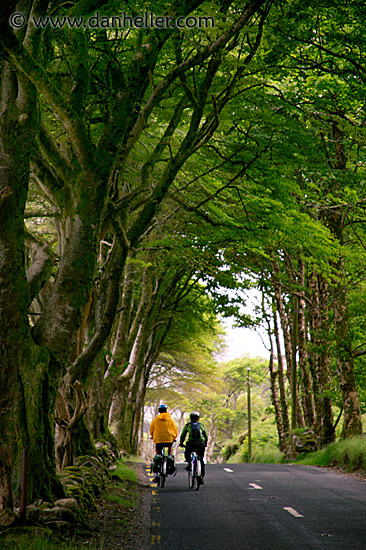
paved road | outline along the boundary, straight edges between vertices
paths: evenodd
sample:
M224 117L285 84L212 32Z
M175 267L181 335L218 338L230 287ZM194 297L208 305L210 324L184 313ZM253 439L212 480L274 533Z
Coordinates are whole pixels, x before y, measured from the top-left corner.
M152 500L151 549L168 550L313 550L366 550L366 482L358 479L317 468L287 465L253 464L207 465L205 483L197 493L188 489L187 476L183 464L179 464L177 477L168 477L165 488L157 488L155 484L151 484Z

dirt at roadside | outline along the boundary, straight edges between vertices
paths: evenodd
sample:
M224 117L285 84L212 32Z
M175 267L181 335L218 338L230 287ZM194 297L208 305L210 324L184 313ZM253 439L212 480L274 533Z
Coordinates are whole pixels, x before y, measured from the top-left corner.
M130 464L137 472L139 483L137 504L130 508L123 507L102 497L96 503L97 511L89 515L88 522L91 533L83 542L90 548L103 548L103 550L150 550L151 507L151 490L144 464ZM115 481L110 488L111 492L122 497L126 495L126 486L128 488L128 483ZM133 484L135 488L137 484Z
M366 470L362 469L356 469L352 471L349 471L346 467L336 466L325 466L324 468L334 471L334 472L357 478L366 481Z

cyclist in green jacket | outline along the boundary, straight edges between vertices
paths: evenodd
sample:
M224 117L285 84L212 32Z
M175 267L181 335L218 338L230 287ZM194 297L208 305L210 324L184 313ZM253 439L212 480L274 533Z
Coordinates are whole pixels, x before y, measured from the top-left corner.
M202 423L198 422L200 416L198 412L192 412L190 415L190 421L184 427L180 437L180 441L179 445L183 447L185 439L188 436L185 448L185 459L188 464L185 470L190 471L191 454L194 450L201 460L202 468L202 478L204 475L204 464L203 459L208 438L206 431Z

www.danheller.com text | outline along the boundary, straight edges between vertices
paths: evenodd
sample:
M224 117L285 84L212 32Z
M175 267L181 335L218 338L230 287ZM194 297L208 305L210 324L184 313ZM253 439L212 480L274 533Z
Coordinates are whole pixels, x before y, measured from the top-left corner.
M211 16L197 16L193 15L185 16L174 16L156 15L151 12L146 12L140 15L132 16L123 11L120 15L107 16L98 12L89 17L79 16L31 16L29 22L35 27L41 29L49 27L54 28L61 28L65 27L74 28L106 29L155 28L165 29L172 28L184 29L205 28L215 28L215 19ZM14 28L19 28L24 27L27 23L27 18L22 12L16 12L11 15L9 19L9 24Z

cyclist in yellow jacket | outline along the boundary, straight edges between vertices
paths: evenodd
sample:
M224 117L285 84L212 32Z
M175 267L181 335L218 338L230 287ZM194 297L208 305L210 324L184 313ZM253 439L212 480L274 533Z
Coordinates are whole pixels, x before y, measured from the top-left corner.
M150 425L150 434L155 444L156 450L156 454L161 454L163 447L168 447L168 454L171 455L172 445L175 440L176 440L178 432L176 424L167 411L167 407L165 404L161 404L158 409L159 415L153 419Z

